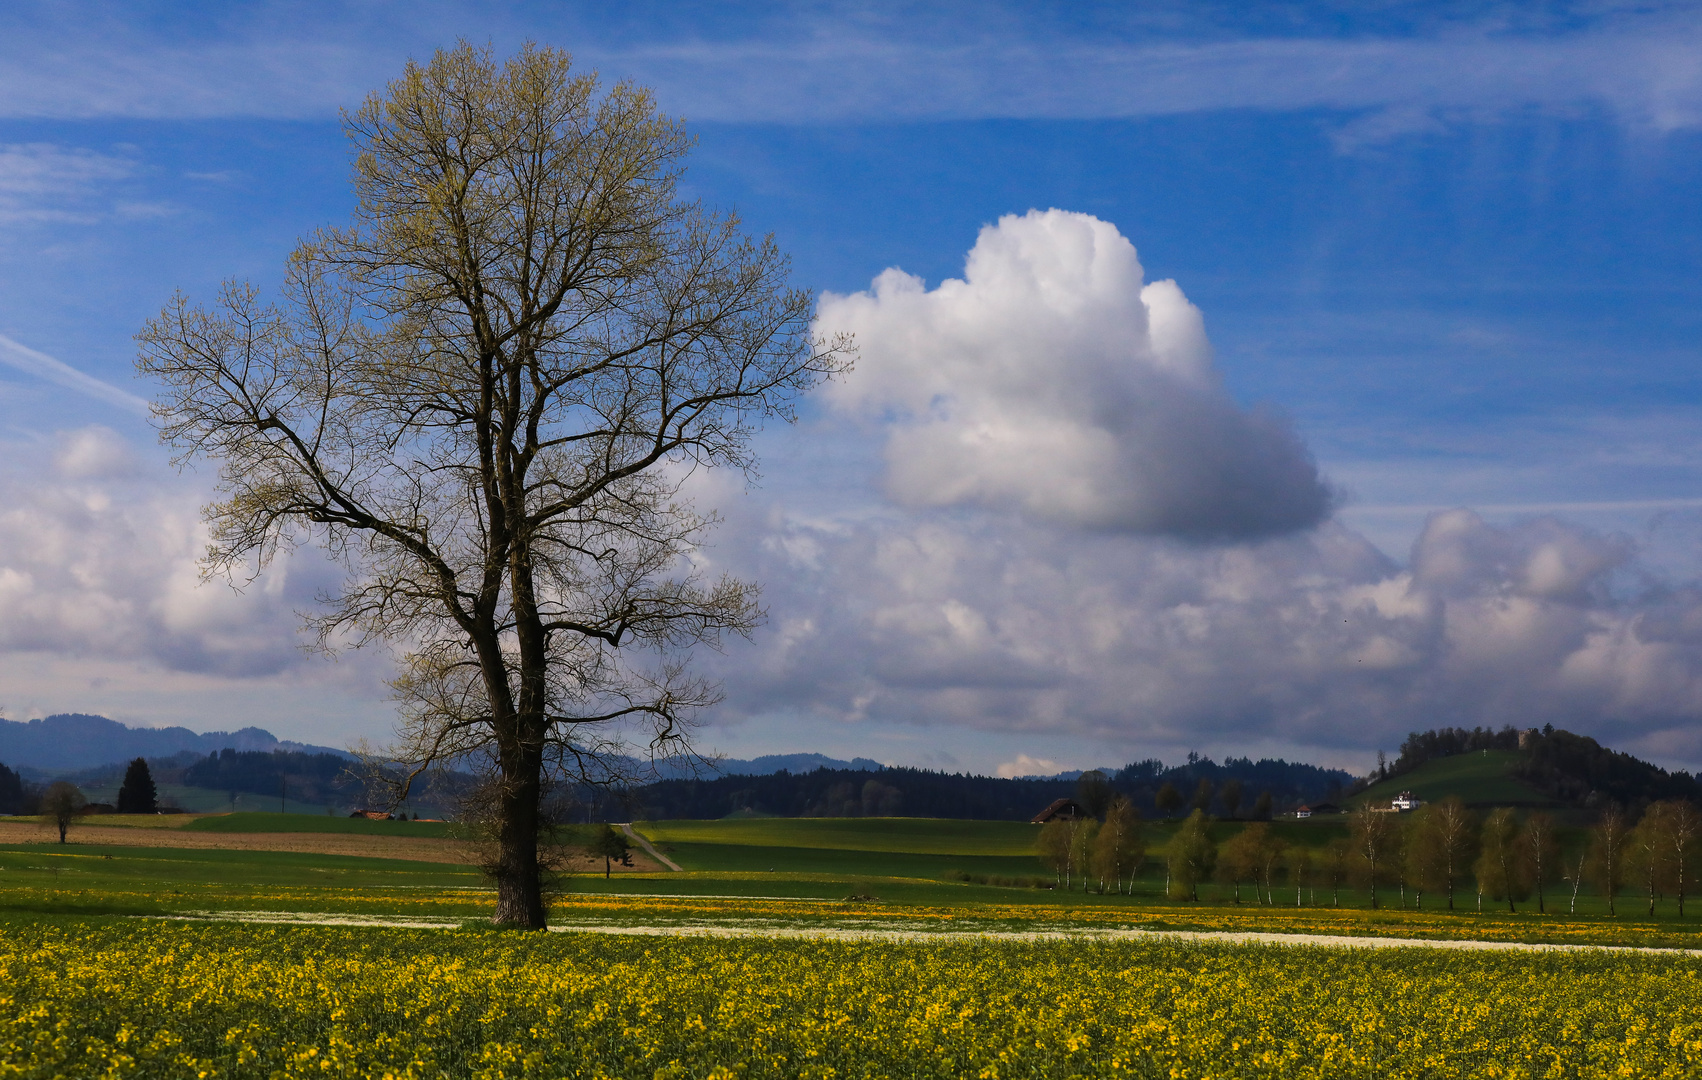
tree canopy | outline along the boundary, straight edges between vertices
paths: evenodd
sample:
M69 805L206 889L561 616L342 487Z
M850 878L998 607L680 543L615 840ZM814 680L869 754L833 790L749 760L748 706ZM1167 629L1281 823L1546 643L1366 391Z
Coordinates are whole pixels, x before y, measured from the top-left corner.
M347 578L312 620L323 648L386 641L400 651L401 741L386 754L413 763L412 778L448 760L485 769L500 923L544 926L538 843L552 778L609 783L635 755L682 752L694 710L719 700L716 688L688 671L691 648L750 631L761 618L754 585L701 572L700 550L714 516L695 509L684 486L698 468L753 466L750 438L766 418L789 418L792 398L846 363L848 343L811 338L812 295L788 286L789 262L771 240L745 237L738 221L677 197L690 137L640 88L575 71L566 53L529 45L504 63L464 43L406 71L346 118L358 206L351 225L311 235L289 257L278 302L231 281L209 309L178 295L140 334L140 369L163 387L154 409L164 437L184 455L218 462L222 496L208 507L210 571L242 573L309 539L343 562Z

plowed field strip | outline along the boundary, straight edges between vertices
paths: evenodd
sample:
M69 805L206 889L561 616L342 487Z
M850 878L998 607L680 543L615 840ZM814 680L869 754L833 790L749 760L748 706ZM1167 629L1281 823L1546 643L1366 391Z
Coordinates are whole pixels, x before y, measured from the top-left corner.
M460 840L419 837L393 837L330 833L207 833L78 825L71 830L69 848L91 845L173 849L270 851L321 854L476 866L479 860L475 845ZM25 844L46 843L58 848L56 831L32 822L0 822L0 844ZM639 850L632 853L632 867L612 866L616 873L659 872L662 867ZM575 852L572 868L580 872L603 869L603 859Z

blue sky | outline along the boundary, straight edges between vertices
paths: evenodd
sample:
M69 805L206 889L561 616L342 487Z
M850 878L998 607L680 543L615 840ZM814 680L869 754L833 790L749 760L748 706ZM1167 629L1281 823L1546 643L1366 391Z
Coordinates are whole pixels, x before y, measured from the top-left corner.
M131 335L177 288L204 298L228 275L270 283L297 236L348 216L347 150L336 115L430 50L464 37L507 51L528 37L572 51L581 63L647 84L698 133L688 192L778 236L805 287L850 295L893 266L936 288L1001 217L1057 207L1106 222L1135 245L1147 282L1172 278L1201 313L1228 400L1282 414L1340 496L1339 512L1306 534L1200 546L1158 534L1109 538L984 504L923 507L892 494L891 435L813 401L800 428L769 434L762 487L729 490L724 560L766 580L774 618L753 647L711 660L730 692L705 741L736 753L806 750L989 770L1030 760L1077 767L1156 754L1274 752L1359 767L1414 726L1555 720L1673 764L1702 765L1702 646L1690 629L1702 526L1702 373L1697 354L1702 251L1702 9L1694 5L856 5L530 4L22 4L0 13L0 490L0 601L18 605L0 647L0 706L9 717L77 710L206 729L259 721L284 736L332 744L386 728L378 658L329 665L297 655L289 626L326 572L307 559L238 596L192 583L193 507L208 481L170 469L134 408ZM1333 649L1399 652L1376 685L1271 652L1298 611L1349 610L1380 588L1379 624ZM855 565L927 533L959 546L954 569L907 593L896 576L860 609L842 578L762 553L815 544L831 564ZM933 670L882 675L895 611L959 611L981 620ZM1044 675L1015 690L975 673L1027 639L1079 641L1028 657ZM1070 614L1093 592L1127 617L1122 646L1075 638ZM776 644L804 626L836 675L791 669ZM1217 606L1144 590L1159 567L1221 598ZM1044 571L1074 582L1039 597L989 587ZM1196 637L1148 638L1127 627L1190 619L1207 610ZM1470 567L1444 584L1433 568L1457 537ZM902 621L910 655L929 655L927 622ZM1533 587L1542 559L1562 559L1567 585ZM1239 559L1258 588L1225 585ZM1153 671L1195 670L1160 687Z

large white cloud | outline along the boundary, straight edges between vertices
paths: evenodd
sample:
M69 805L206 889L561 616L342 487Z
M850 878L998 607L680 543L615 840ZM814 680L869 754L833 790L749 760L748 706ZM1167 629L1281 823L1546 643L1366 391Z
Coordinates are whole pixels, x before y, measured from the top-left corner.
M60 433L48 445L8 447L15 468L0 477L0 651L140 662L163 670L241 677L269 676L303 663L297 611L311 606L315 588L329 582L329 567L312 557L282 561L240 594L221 581L202 582L197 563L207 539L197 511L202 492L192 483L171 481L110 428L92 427Z
M897 269L881 274L868 292L821 299L818 331L854 333L860 350L855 371L826 390L832 406L890 426L886 444L888 493L910 508L967 505L1022 512L1033 519L1091 528L1201 538L1238 538L1285 533L1317 524L1329 512L1330 496L1309 455L1286 421L1268 411L1241 409L1220 386L1200 313L1172 280L1146 283L1134 246L1110 224L1082 214L1053 210L1006 217L982 230L962 277L933 288Z
M1333 750L1395 749L1406 732L1445 725L1557 724L1672 763L1702 762L1702 590L1654 586L1641 572L1632 543L1550 519L1496 527L1467 509L1433 514L1404 568L1340 524L1258 544L1206 547L949 515L865 519L853 524L791 523L774 532L749 570L766 580L773 622L753 647L728 657L730 716L788 710L851 722L878 721L1028 735L1037 754L1064 738L1124 749L1131 758L1162 747L1244 752L1251 746L1293 747L1301 755L1343 761Z

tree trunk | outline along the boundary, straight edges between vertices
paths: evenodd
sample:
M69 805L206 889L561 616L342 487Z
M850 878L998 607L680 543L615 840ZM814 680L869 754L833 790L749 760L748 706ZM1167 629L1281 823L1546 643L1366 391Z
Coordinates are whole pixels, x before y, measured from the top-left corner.
M546 923L542 894L542 875L538 860L539 816L542 762L541 739L537 745L515 747L502 757L503 786L499 799L500 812L498 861L495 875L498 895L493 923L530 929L545 929Z

